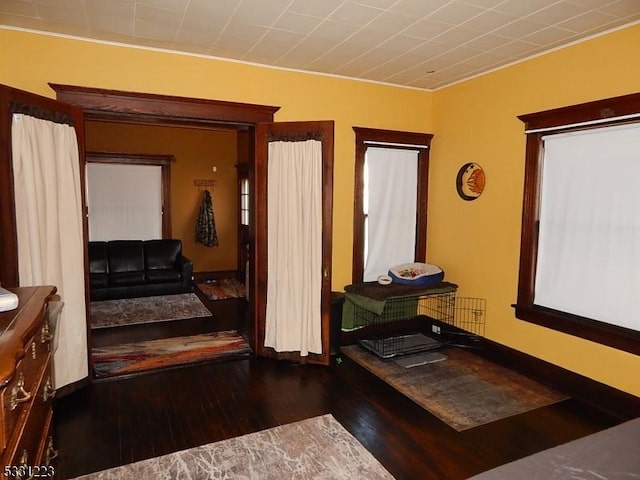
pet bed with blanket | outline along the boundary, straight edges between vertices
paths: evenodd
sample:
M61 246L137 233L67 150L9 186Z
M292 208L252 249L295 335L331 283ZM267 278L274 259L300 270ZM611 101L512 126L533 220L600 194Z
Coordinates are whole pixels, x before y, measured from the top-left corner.
M395 266L390 269L388 273L394 283L397 283L420 286L427 286L436 285L444 280L444 272L440 267L430 264L415 262Z

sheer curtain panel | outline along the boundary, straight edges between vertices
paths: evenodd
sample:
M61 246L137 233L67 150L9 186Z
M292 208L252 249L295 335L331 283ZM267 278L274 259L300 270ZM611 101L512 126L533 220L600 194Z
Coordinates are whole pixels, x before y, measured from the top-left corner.
M84 250L79 154L75 130L70 126L15 113L12 122L12 145L20 286L55 285L65 304L57 324L58 347L54 355L55 377L55 387L59 388L88 376L84 272L83 254Z
M311 353L322 354L321 321L322 259L322 142L314 140L300 142L275 141L269 143L268 148L267 262L268 268L266 318L265 323L265 346L274 348L276 352L299 352L302 357Z
M640 323L637 318L637 295L640 290L640 190L637 185L640 174L640 123L545 136L544 146L538 256L537 260L534 304L640 331Z
M154 165L140 165L87 163L87 193L89 216L89 240L94 241L117 240L145 240L162 238L162 167Z
M379 275L386 275L390 267L415 261L415 255L418 170L418 152L414 150L391 148L369 147L366 152L365 163L365 185L363 209L366 215L364 281L375 281Z

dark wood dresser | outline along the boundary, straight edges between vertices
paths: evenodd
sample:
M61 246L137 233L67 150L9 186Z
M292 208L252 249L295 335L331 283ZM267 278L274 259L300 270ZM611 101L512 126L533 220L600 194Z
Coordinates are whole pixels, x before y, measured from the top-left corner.
M50 322L50 306L53 300L60 300L55 296L56 288L51 286L9 288L18 295L19 305L17 309L0 313L0 396L2 403L0 414L0 445L2 460L0 478L31 478L53 476L54 470L52 463L57 454L53 445L52 426L52 400L54 393L51 346L53 337Z

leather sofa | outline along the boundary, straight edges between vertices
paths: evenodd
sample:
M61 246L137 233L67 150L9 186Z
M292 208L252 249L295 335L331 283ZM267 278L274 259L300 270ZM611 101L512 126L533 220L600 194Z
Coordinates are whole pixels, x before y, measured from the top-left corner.
M193 262L182 255L182 241L175 239L162 239L160 240L131 240L91 241L88 246L91 301L183 293L192 291Z

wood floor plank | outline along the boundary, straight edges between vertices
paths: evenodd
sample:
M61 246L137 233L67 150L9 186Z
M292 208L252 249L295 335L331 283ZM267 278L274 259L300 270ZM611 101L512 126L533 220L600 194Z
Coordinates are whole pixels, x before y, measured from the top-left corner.
M458 480L525 456L615 425L621 421L573 399L461 432L456 431L348 358L338 356L330 367L302 366L270 359L254 358L182 367L125 378L96 381L89 387L56 400L54 412L56 442L59 452L58 479L67 479L88 473L329 413L351 433L398 479L431 479ZM190 327L187 322L181 325L151 327L150 335L187 334ZM230 302L219 307L226 310L223 330L230 327L236 306ZM120 332L110 338L104 331L102 341L106 343L117 341L124 334Z
M60 452L59 475L62 479L245 434L323 414L330 413L368 449L398 479L463 479L493 467L613 425L618 421L571 400L461 432L456 431L348 359L333 367L295 366L274 360L253 358L243 360L186 367L119 380L101 382L57 401L55 411L57 445Z

